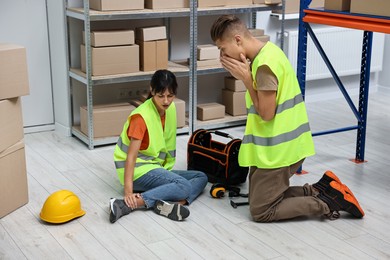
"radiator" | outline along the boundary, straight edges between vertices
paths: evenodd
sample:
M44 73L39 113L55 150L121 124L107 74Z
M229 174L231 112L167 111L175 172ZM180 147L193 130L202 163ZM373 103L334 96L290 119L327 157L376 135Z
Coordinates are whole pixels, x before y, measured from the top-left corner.
M360 74L361 57L363 37L363 31L349 29L345 28L332 27L330 28L326 28L314 29L315 34L332 64L339 76L344 76ZM307 74L306 79L311 80L322 79L331 77L330 73L309 35L308 36L307 61ZM384 46L385 39L384 34L378 33L374 33L372 56L371 63L371 72L381 71L382 69ZM298 31L288 31L285 36L285 51L296 72L298 49Z

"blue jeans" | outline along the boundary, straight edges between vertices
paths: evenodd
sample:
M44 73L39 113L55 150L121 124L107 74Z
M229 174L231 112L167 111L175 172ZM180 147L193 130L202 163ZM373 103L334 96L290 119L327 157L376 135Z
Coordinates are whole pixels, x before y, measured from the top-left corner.
M188 204L192 203L204 189L208 181L207 177L203 172L191 170L174 170L170 171L163 168L159 168L150 171L133 182L133 190L142 192L141 195L145 203L146 208L154 207L156 200L161 200L175 202L182 200L186 200Z

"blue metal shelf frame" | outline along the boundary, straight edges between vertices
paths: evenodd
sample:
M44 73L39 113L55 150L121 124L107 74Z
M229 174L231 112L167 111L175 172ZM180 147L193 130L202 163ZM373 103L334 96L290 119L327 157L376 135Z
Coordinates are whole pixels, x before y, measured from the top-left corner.
M330 72L336 83L357 119L357 125L314 133L311 135L316 136L353 130L357 130L356 153L355 158L355 162L364 162L365 142L366 137L367 117L369 87L371 60L373 36L373 32L369 31L364 31L361 63L360 84L358 110L355 106L336 72L316 36L309 23L303 21L305 14L304 10L309 8L310 0L300 0L299 28L298 49L298 56L297 73L298 81L300 85L303 97L305 97L306 77L307 45L307 36L309 34Z

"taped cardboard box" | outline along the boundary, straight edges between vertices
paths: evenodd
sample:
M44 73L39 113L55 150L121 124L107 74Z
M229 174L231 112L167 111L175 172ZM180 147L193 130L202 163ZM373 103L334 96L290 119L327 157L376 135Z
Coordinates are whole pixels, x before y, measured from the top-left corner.
M0 153L16 143L24 137L21 104L20 98L13 98L11 99L0 100Z
M145 0L145 8L150 9L164 9L183 8L189 8L189 1L191 0L172 0L166 1L168 0Z
M20 140L14 144L7 149L0 153L0 218L1 218L28 203L28 189L26 165L25 152L24 144L23 140Z
M129 10L133 10L144 9L144 0L89 0L90 9L101 11L114 11Z
M351 0L350 12L353 13L357 13L373 15L386 16L390 16L390 1L388 0L369 0L371 1L363 0Z
M132 30L111 30L109 31L94 31L90 33L90 36L91 46L96 47L121 46L122 45L133 45L135 42L135 38L134 31ZM85 44L85 34L84 30L82 35L83 39L83 44Z
M146 42L147 41L151 41L162 40L167 38L166 27L164 26L153 26L149 27L142 27L136 28L136 41L142 41Z
M124 124L130 114L135 108L134 106L127 103L121 103L119 104L115 104L97 105L93 107L93 124L94 138L108 137L120 135ZM80 122L81 130L84 134L88 136L88 119L87 115L88 111L86 106L80 106Z
M99 47L100 48L91 47L92 76L98 76L130 73L139 71L139 45L127 45L125 46ZM81 45L81 70L86 73L86 67L85 60L86 54L85 45Z
M184 127L186 123L185 110L185 101L177 98L175 98L174 101L176 107L177 121L177 128L179 128Z
M203 104L198 104L197 107L197 119L203 121L215 119L224 118L225 114L225 106L221 104L217 103L205 103Z
M26 54L26 49L22 46L11 44L0 43L0 100L3 99L12 98L27 95L29 94L29 87L28 74Z
M226 89L237 92L244 92L247 90L245 86L245 85L242 80L239 80L231 76L228 76L224 78L224 84Z
M325 0L324 7L324 9L330 10L343 11L348 11L350 10L351 0Z
M203 45L198 45L197 48L197 59L201 61L203 60L218 59L219 59L220 55L220 52L217 46L212 44L207 44Z
M148 42L141 41L137 41L137 43L140 47L140 69L143 71L154 71L160 69L168 69L168 40L159 40L157 41L146 41Z
M233 116L245 115L247 111L246 109L245 102L245 96L246 92L237 92L226 89L222 89L222 102L225 106L225 112Z

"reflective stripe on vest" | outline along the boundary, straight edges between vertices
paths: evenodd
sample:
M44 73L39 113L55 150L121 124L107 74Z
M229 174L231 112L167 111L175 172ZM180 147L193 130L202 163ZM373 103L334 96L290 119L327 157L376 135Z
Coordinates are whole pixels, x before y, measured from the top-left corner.
M303 98L301 94L299 94L294 97L295 98L290 99L279 105L277 105L276 112L276 114L278 114L288 109L292 108L296 105L302 102L303 102ZM257 112L254 106L255 105L251 105L248 111L248 113L253 114L257 114Z

